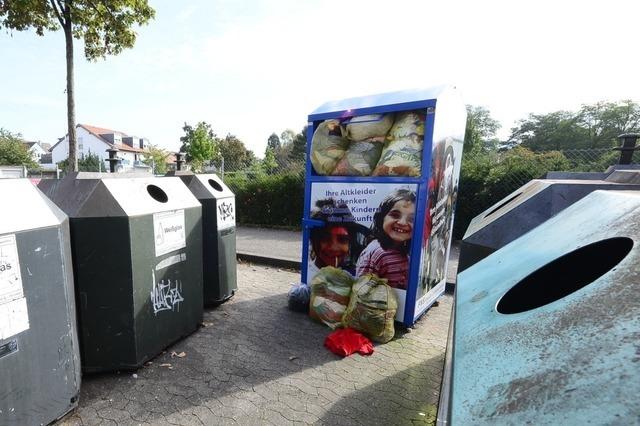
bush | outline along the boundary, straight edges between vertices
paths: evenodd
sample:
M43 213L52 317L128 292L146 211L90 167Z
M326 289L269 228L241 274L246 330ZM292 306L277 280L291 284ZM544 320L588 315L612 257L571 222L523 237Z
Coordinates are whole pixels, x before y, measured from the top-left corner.
M226 175L224 181L236 195L236 218L239 224L248 225L257 225L271 227L291 227L300 228L303 213L304 191L304 180L299 173L292 173L269 175L261 173L251 174L239 173L231 176Z

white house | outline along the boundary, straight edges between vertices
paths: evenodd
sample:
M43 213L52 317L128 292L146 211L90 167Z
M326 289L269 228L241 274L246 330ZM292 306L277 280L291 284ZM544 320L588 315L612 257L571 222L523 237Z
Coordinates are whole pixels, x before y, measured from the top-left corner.
M36 163L40 163L42 156L48 154L51 147L50 144L43 143L38 141L39 142L31 142L25 141L24 143L28 150L31 154L32 158Z
M128 135L122 132L104 128L83 124L77 124L76 131L78 147L77 152L78 158L82 158L86 155L91 154L96 155L102 159L105 167L105 171L109 169L109 164L105 161L109 156L107 150L114 148L118 149L117 158L120 160L117 167L119 171L129 171L135 168L149 168L142 163L148 147L148 139ZM55 164L68 158L69 150L68 134L64 138L60 138L56 144L51 148L52 162Z

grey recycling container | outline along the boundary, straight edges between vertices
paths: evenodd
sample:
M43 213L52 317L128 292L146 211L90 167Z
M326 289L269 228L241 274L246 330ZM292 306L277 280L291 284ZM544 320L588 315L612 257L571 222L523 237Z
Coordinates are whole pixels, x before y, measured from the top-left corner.
M28 179L0 179L0 191L4 199L0 214L0 425L25 425L48 424L63 416L77 405L80 388L80 359L76 321L68 217L48 199Z
M528 232L595 190L640 190L640 170L617 170L611 169L604 180L574 179L536 179L532 180L474 218L471 222L461 242L458 271L461 272L517 238Z
M549 179L558 180L562 179L571 180L610 180L608 177L618 171L627 171L631 172L640 170L640 164L615 164L610 166L603 172L574 172L552 171L546 173L543 177L545 179Z
M201 322L203 313L202 280L202 220L200 203L177 178L140 177L136 175L87 173L76 173L60 181L40 181L45 193L63 210L69 215L78 306L83 371L91 372L137 368L171 344L196 330Z
M235 195L216 174L195 174L188 172L175 172L198 200L202 203L203 257L204 291L204 302L207 306L221 303L232 297L237 289L236 258L236 228Z
M582 425L587 424L620 425L637 424L640 417L640 353L638 346L640 331L640 292L638 288L638 266L640 262L640 191L594 191L534 229L459 274L456 290L452 377L448 425Z

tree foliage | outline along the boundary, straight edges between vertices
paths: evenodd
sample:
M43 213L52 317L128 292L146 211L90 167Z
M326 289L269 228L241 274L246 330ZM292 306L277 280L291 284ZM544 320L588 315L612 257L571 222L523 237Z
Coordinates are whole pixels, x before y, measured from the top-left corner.
M37 168L38 164L33 160L32 156L19 133L13 133L0 127L0 165L21 165L31 169Z
M265 156L262 161L262 168L265 173L270 174L274 172L278 167L278 165L274 151L268 147L265 152Z
M97 154L89 153L81 157L78 161L78 171L85 172L97 172L106 171L108 166L106 168L103 161ZM68 170L69 160L68 158L57 164L57 167L62 170Z
M610 148L618 145L617 136L624 133L640 131L640 105L630 100L625 100L618 102L601 102L591 105L583 105L577 112L567 111L558 111L546 114L530 114L528 118L519 121L518 125L512 129L512 133L508 143L512 145L521 145L535 151Z
M274 154L281 148L281 143L280 139L276 133L272 133L269 137L267 142L267 146L265 152L265 156L267 150L271 150Z
M243 142L234 135L228 133L227 136L219 142L220 155L224 158L224 164L225 172L231 172L245 169L250 167L256 160L254 153L251 150L247 149Z
M280 137L280 141L283 147L293 143L293 141L296 135L296 132L291 129L286 129L281 133Z
M291 150L289 154L289 159L293 161L300 162L304 162L306 153L306 135L308 126L305 125L301 132L295 135L292 141L292 146Z
M474 152L489 151L493 149L497 146L498 142L496 138L496 133L501 127L500 123L491 117L490 111L486 108L481 106L477 106L467 105L467 115L466 128L464 142L464 153Z
M0 5L0 26L19 31L34 29L36 33L41 36L47 31L55 31L69 27L74 39L83 39L85 50L85 55L88 60L94 60L121 53L124 49L133 47L136 39L136 34L132 27L137 24L144 24L154 17L155 13L154 9L149 6L146 0L33 0L29 1L19 0L1 0Z
M219 157L219 141L210 124L203 121L197 124L195 128L185 122L183 129L185 135L180 138L181 143L182 141L181 151L186 153L186 160L191 163L192 167L195 171L202 171L205 164Z
M73 38L83 40L85 57L89 60L94 60L119 53L123 50L134 45L137 36L133 28L136 24L144 24L154 17L156 11L148 5L147 0L0 0L0 27L18 31L26 31L32 29L41 37L47 31L63 30L65 37L67 72L67 122L69 141L69 155L68 168L73 171L78 171L76 134L73 65Z
M166 174L167 170L167 159L170 153L156 145L150 145L143 161L148 166L152 167L153 174L158 175L162 175Z

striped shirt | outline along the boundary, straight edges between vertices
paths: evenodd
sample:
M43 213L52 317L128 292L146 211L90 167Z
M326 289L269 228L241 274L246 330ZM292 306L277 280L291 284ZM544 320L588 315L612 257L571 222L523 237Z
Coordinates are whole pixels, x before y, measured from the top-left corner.
M374 240L363 250L358 259L356 269L356 277L366 274L371 273L388 280L388 285L395 288L406 289L409 267L409 257L394 249L384 250L380 245L378 240Z

